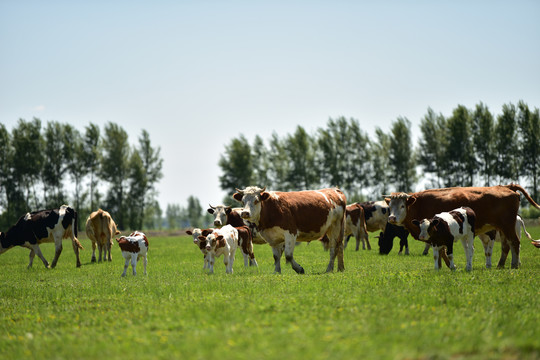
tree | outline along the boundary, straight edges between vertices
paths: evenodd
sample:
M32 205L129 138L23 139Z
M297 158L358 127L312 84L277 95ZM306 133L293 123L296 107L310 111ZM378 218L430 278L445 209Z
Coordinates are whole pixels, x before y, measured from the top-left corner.
M296 190L303 190L310 189L318 185L319 178L315 161L316 151L314 139L308 134L303 127L298 126L294 134L288 136L285 142L285 148L287 156L289 159L291 168L287 176L288 189Z
M410 132L411 123L407 118L399 117L396 121L392 123L389 152L390 178L394 183L398 191L407 192L412 191L413 185L416 181L416 172L415 168L416 164L413 148L411 142L411 130Z
M484 183L486 186L490 186L492 177L494 176L495 161L494 146L494 141L495 137L494 132L494 119L488 108L483 103L479 103L476 107L472 115L472 129L474 149L476 156L476 162L481 170L480 170L479 175L484 177Z
M89 172L89 169L85 161L85 145L82 137L79 131L74 128L70 125L64 125L63 142L64 140L65 159L67 167L67 171L73 181L75 186L74 193L74 205L80 215L88 213L88 211L83 211L82 206L84 196L82 186L83 180ZM83 222L79 222L79 226L81 226Z
M271 165L269 169L269 178L273 189L284 191L291 190L287 180L290 169L290 162L287 155L285 142L274 132L270 140L269 160Z
M219 177L221 189L233 193L236 188L243 188L252 185L253 172L251 148L244 135L240 135L240 137L232 139L231 143L225 147L225 152L221 156L218 164L221 167L223 174Z
M44 148L48 150L44 152L44 163L42 169L42 177L44 206L47 208L56 208L67 202L65 198L63 187L63 175L67 168L66 154L68 153L64 148L68 146L64 140L64 126L55 120L47 123L44 133Z
M516 109L514 105L510 104L504 104L502 114L497 117L497 122L495 128L495 152L496 156L495 167L495 171L499 179L499 183L503 183L511 181L518 182L519 175L518 164L518 149L516 115Z
M94 124L89 124L85 130L85 134L81 159L84 164L85 171L90 175L89 185L90 201L90 210L93 211L97 210L96 205L99 202L95 200L99 195L97 190L98 186L98 175L100 171L101 159L101 149L100 130L98 126Z
M258 135L256 135L252 148L253 170L253 181L255 185L262 187L266 186L268 187L272 187L270 176L270 170L269 153L265 146L263 139Z
M429 107L427 113L423 118L420 125L421 136L419 140L418 162L426 173L433 174L435 178L432 182L432 186L440 188L444 185L442 181L445 165L444 153L447 146L447 139L445 136L447 128L446 120L442 114L437 114Z
M447 137L444 162L446 163L445 180L446 178L446 186L472 186L474 181L474 175L476 166L472 141L472 121L468 109L462 105L458 105L458 107L454 109L453 114L447 121Z
M130 173L129 162L131 151L128 141L128 135L119 125L109 122L105 127L105 137L103 141L103 157L101 163L101 170L100 177L109 183L110 187L107 196L107 206L120 229L125 229L127 224L127 215L125 198Z
M169 230L170 229L179 229L182 225L183 210L179 204L168 204L166 210L166 218Z
M187 200L188 204L186 209L188 221L190 226L195 228L196 227L198 228L202 226L203 215L202 213L203 209L198 199L193 196L189 196Z
M142 229L144 210L144 193L147 186L146 175L142 160L138 152L134 151L130 156L129 165L128 195L126 201L126 212L128 219L128 226L132 229Z
M534 199L538 199L538 176L540 173L540 122L539 109L537 108L532 112L530 111L528 106L522 100L518 104L517 120L519 128L519 135L520 139L519 143L520 153L522 155L520 163L521 175L528 177L532 180L532 194Z
M390 180L391 175L390 170L390 136L382 131L380 128L375 129L376 140L371 142L371 147L373 155L372 159L373 173L373 178L370 184L373 188L373 198L379 198L383 194L389 194Z

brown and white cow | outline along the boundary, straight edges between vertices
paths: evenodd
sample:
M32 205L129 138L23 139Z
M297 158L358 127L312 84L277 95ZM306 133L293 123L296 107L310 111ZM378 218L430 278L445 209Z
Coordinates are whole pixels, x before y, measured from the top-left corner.
M296 241L308 242L322 238L326 235L328 241L324 246L330 250L330 260L327 268L327 272L333 271L335 258L338 257L338 271L344 271L343 252L343 234L345 225L346 197L342 191L336 188L290 192L267 191L258 187L253 186L238 190L232 197L242 203L244 207L241 213L242 218L254 223L261 235L272 248L275 262L275 272L281 273L280 259L283 251L281 246L284 242L285 259L297 273L304 273L304 269L294 260L293 254Z
M49 268L49 263L44 257L40 249L39 244L49 242L55 242L55 256L50 267L54 268L62 251L62 239L67 238L71 238L73 247L76 257L76 266L80 268L81 264L79 254L79 249L84 249L77 238L77 212L72 208L66 205L62 205L59 209L42 210L28 213L20 218L7 232L0 233L0 255L15 246L21 246L30 249L29 262L28 269L32 266L34 256L37 254L42 261L46 268Z
M126 272L130 262L131 262L132 270L134 277L136 274L136 266L139 259L143 258L144 262L144 275L147 275L147 256L149 244L148 240L145 234L139 231L135 231L128 236L123 236L115 240L118 242L124 258L125 259L124 270L121 276L123 277L126 276Z
M471 271L474 252L475 221L476 215L474 211L468 207L461 207L448 212L443 212L436 214L433 218L429 219L413 220L412 224L420 229L418 239L427 243L433 247L433 252L435 264L435 271L441 267L441 260L438 253L445 248L449 261L448 265L450 269L455 270L455 266L453 260L453 243L460 239L465 251L467 261L466 266L466 271Z
M114 236L120 234L114 221L108 212L101 209L98 210L90 214L86 222L86 233L92 244L92 253L91 262L96 262L96 244L99 250L99 262L102 262L102 252L103 254L103 260L112 261L111 248L113 244L113 240Z
M238 244L238 230L230 225L227 225L219 229L216 229L205 237L203 236L199 236L199 240L204 243L207 251L207 256L209 263L209 269L210 273L214 273L214 267L215 259L223 255L224 257L224 263L226 267L226 273L233 273L233 266L235 258L235 254Z
M505 186L479 187L459 187L427 190L410 194L402 193L393 193L390 198L385 199L390 207L389 222L406 227L414 238L418 240L419 230L411 221L417 219L431 218L437 213L454 209L461 206L467 206L473 209L476 214L476 234L481 234L493 230L499 231L502 236L502 251L498 266L500 268L504 267L509 250L512 250L512 268L518 268L520 263L520 242L515 230L516 219L520 201L520 196L517 191L521 192L533 207L540 209L540 207L519 184L510 184Z
M199 237L201 236L205 237L209 234L215 230L212 228L207 229L193 228L195 229L186 231L187 234L192 236L194 244L198 247L203 254L203 259L204 263L203 265L203 269L209 269L209 260L207 256L208 252L206 249L206 243L200 240Z
M364 208L358 203L354 203L346 206L346 219L344 235L347 240L345 241L344 248L346 248L350 236L354 236L356 239L356 250L357 252L361 241L363 250L367 249L366 248L366 243L369 250L371 249L368 237L364 212Z

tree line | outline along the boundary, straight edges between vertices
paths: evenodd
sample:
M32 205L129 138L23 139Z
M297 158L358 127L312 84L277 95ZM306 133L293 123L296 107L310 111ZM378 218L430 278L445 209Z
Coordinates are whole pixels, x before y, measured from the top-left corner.
M48 208L55 208L67 202L78 210L79 218L79 227L84 226L84 222L89 213L100 207L110 212L120 229L129 229L153 228L161 226L162 213L156 198L156 184L162 177L162 167L163 161L160 155L160 149L152 146L148 132L143 129L136 145L131 145L125 130L117 124L110 122L105 125L103 131L95 124L89 124L82 133L71 125L52 121L43 126L40 119L35 118L29 122L21 118L10 133L3 124L0 124L0 224L2 230L14 224L21 215L33 210Z
M380 199L381 195L394 191L412 192L418 184L424 188L434 188L458 186L486 186L516 182L525 186L538 202L538 176L540 169L540 120L538 107L531 111L526 103L519 101L517 105L510 103L504 104L499 114L493 114L484 103L479 103L472 110L459 104L448 117L429 108L421 121L414 145L411 123L406 117L398 117L391 125L389 132L376 128L374 137L370 137L361 127L358 120L341 117L334 119L330 118L325 128L318 128L312 135L301 126L297 127L294 133L281 136L274 132L268 140L257 135L251 143L243 134L233 139L226 146L219 162L222 173L219 179L222 190L232 194L235 189L251 185L265 186L273 190L287 191L309 189L331 186L338 186L346 192L349 202L367 199Z

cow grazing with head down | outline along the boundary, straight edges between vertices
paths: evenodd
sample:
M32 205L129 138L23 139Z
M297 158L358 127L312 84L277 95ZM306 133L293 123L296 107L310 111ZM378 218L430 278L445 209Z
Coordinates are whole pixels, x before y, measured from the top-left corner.
M143 232L136 231L127 236L123 236L116 240L119 244L123 256L125 260L124 269L122 276L126 276L126 272L130 262L131 262L132 270L134 277L136 274L136 266L139 259L143 258L144 262L144 275L147 275L147 256L149 244L146 236Z
M414 238L418 239L419 229L411 222L415 219L431 218L438 213L451 210L461 206L468 206L476 213L475 234L482 234L492 230L500 231L502 238L502 253L497 267L504 267L509 250L512 250L512 268L518 268L520 263L520 242L515 230L516 219L520 201L520 196L517 191L522 193L530 204L540 210L540 207L520 185L516 184L504 185L506 186L478 187L459 187L427 190L410 194L402 193L393 193L390 197L385 199L389 203L390 209L389 222L406 227Z
M103 254L103 260L112 261L111 250L114 236L120 234L114 221L108 212L101 209L100 209L90 214L86 222L86 233L92 244L92 255L91 262L96 262L96 244L99 250L99 262L102 262L102 252Z
M465 250L467 262L466 267L467 272L472 270L472 262L474 253L474 249L473 245L475 233L475 224L476 214L470 207L462 207L448 212L441 212L430 219L414 220L411 223L419 229L419 240L428 243L432 246L435 264L435 271L441 267L441 260L438 253L445 248L448 257L450 269L455 270L455 266L453 260L453 243L460 239Z
M286 260L297 273L304 273L304 269L294 260L293 254L296 241L302 241L307 242L320 239L326 235L328 242L323 243L330 251L330 261L327 268L327 272L333 271L336 255L338 259L338 271L344 271L343 252L343 236L345 224L346 198L342 191L336 188L290 192L269 192L262 188L251 186L242 190L238 190L232 197L242 203L244 207L241 213L242 218L254 223L261 235L272 248L275 262L275 272L281 273L280 259L282 255L283 243Z
M73 247L76 257L76 266L80 268L81 264L79 254L79 249L84 249L77 238L77 212L72 208L66 205L62 205L59 209L42 210L28 213L20 218L7 232L0 233L0 254L5 252L15 246L21 246L30 249L29 263L28 268L32 266L34 256L37 254L42 261L46 268L49 268L49 263L44 257L40 249L39 244L47 242L55 242L55 256L50 267L54 268L62 251L62 239L67 238L71 238Z
M206 245L205 246L209 263L210 274L214 272L215 258L220 257L222 254L224 257L224 263L226 267L226 273L233 273L233 266L235 258L235 254L238 244L238 230L230 225L227 225L219 229L216 229L205 237L203 236L199 236L199 240Z
M205 237L209 234L215 230L212 228L206 229L194 228L191 232L191 230L186 231L187 234L192 236L194 244L198 247L203 254L203 258L204 262L203 269L209 269L209 261L207 256L208 252L206 249L206 243L200 240L199 237L201 236Z
M387 223L383 233L382 231L378 236L378 243L380 250L380 254L389 254L393 247L393 241L396 236L401 240L399 241L400 249L397 255L402 255L405 249L405 255L409 255L408 237L409 233L404 227L399 226Z

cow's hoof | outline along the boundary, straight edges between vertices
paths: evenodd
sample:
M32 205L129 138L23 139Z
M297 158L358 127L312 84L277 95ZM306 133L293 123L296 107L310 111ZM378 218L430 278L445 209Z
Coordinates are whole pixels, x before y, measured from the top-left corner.
M92 258L91 261L93 263L97 262L96 261L96 258Z

